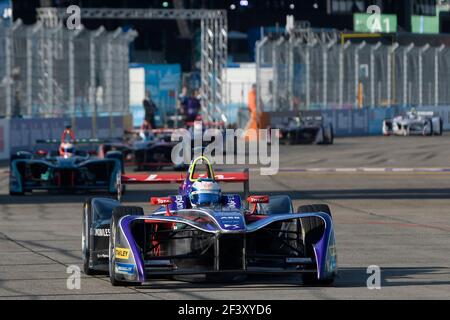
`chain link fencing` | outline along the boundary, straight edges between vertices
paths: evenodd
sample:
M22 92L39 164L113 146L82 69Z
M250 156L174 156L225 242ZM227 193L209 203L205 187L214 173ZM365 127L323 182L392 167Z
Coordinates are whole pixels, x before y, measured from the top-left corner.
M412 44L405 46L396 44L388 45L381 43L353 43L349 42L341 43L333 38L322 41L316 39L308 40L284 36L277 37L271 36L259 41L256 48L257 55L258 107L263 111L311 110L324 109L355 109L369 107L407 106L412 107L450 105L450 51L448 47L416 46Z
M127 32L121 30L107 31L102 27L96 30L69 30L62 25L52 28L45 27L39 22L33 25L25 25L19 20L11 27L0 25L0 117L21 117L25 118L40 117L87 116L94 114L123 114L129 112L129 45L136 36L136 32L131 30Z

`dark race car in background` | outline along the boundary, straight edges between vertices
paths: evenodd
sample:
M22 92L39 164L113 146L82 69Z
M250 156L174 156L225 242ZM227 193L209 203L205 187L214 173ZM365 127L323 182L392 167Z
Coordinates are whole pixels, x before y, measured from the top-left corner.
M171 168L177 171L188 169L188 164L174 164L172 161L172 151L179 141L172 141L172 135L177 129L166 128L162 129L145 130L139 129L125 131L124 139L120 140L104 142L99 146L98 153L100 157L111 151L119 151L123 154L125 162L125 166L131 166L135 167L135 171L145 171L149 170L154 171L160 170L164 168ZM226 152L226 133L223 122L204 122L198 121L188 123L186 128L180 128L187 130L191 136L191 158L193 158L195 149L194 130L194 125L201 125L200 133L203 135L207 129L218 129L223 140L223 151ZM201 146L203 152L207 152L207 148L211 141L206 141L202 139ZM237 137L234 137L234 152L236 155L237 149Z
M326 121L319 112L306 112L286 112L286 114L280 113L271 115L271 129L280 129L280 142L282 143L291 145L296 144L334 144L334 133L332 124Z
M38 147L34 152L26 151L20 151L11 155L10 160L10 170L9 191L10 195L23 195L34 190L63 191L105 191L112 194L117 194L117 180L123 172L123 157L121 152L117 151L108 152L101 158L93 155L94 152L88 148L83 149L80 145L91 145L99 142L94 139L84 139L78 140L74 138L73 133L69 127L63 134L61 141L55 140L40 140L36 141ZM77 146L70 157L60 156L58 149L58 144L65 139L65 135L71 133L70 142Z
M176 170L185 169L185 166L178 166L173 163L171 159L171 152L178 142L171 142L171 135L174 129L158 129L156 130L145 130L147 131L138 130L126 131L123 140L111 141L100 144L98 152L99 156L103 156L112 151L119 151L123 154L126 166L135 166L137 171L148 170L157 170L166 167L171 167Z
M151 184L182 183L177 195L151 199L152 204L161 206L155 212L146 212L142 207L126 206L114 199L102 198L90 198L83 206L82 248L84 272L89 275L108 271L112 285L140 285L155 277L184 277L204 275L205 279L234 279L252 274L302 274L304 284L331 284L337 273L337 260L333 221L330 210L327 205L315 205L301 206L295 211L288 195L264 196L248 196L247 201L251 207L247 207L238 194L223 194L219 206L203 208L194 208L190 205L189 196L193 182L201 178L213 179L218 182L244 183L244 193L248 195L249 183L248 171L231 173L227 172L214 173L207 159L200 157L193 161L186 175L180 173L146 174L127 174L122 177L123 182L129 184ZM197 168L201 161L206 162L206 172Z

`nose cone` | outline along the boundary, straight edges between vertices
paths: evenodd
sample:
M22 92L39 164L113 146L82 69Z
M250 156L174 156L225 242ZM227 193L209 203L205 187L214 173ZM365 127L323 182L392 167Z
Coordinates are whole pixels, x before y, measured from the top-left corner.
M64 156L59 158L58 159L58 166L61 168L69 168L74 167L74 159L70 157Z
M217 221L222 229L228 231L243 231L247 228L246 227L245 221L243 216L240 212L236 211L237 212L224 212L216 214L216 217Z

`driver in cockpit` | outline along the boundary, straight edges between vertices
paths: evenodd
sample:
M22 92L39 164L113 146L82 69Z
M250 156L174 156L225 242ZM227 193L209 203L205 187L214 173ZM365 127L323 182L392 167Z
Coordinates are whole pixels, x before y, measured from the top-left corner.
M192 208L209 207L215 207L220 205L222 193L220 187L218 183L212 179L208 178L201 178L192 184L192 189L189 195L189 199L192 206Z

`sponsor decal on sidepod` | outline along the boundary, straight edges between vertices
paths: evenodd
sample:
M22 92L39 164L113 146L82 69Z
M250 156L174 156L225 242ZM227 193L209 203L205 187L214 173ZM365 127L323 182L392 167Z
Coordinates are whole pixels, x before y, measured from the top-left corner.
M94 235L97 237L109 237L110 235L110 229L106 229L108 228L104 229L95 229L94 231Z
M133 275L135 266L133 264L117 263L116 262L115 271L116 273L120 274Z

